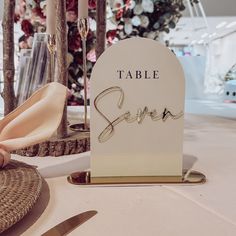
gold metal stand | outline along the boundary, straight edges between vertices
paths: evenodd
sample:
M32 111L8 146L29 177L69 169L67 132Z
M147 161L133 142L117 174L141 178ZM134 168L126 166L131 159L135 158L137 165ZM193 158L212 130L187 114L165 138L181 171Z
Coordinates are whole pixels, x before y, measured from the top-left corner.
M89 126L88 122L87 102L87 65L86 46L87 37L89 30L89 22L88 18L82 18L84 19L79 19L78 26L79 31L82 41L83 59L83 72L84 90L84 123L80 123L76 124L70 126L70 129L74 131L87 132L89 132Z
M50 61L49 63L50 63L48 76L47 81L47 83L55 81L54 80L55 64L55 58L56 42L56 36L54 35L49 34L48 37L48 43L47 45L50 57Z
M67 179L69 183L76 185L105 185L109 184L110 185L123 184L127 185L128 184L140 185L147 184L202 184L206 182L206 176L198 171L193 171L195 170L190 171L184 170L182 176L138 176L116 177L91 177L91 173L90 171L78 172L71 174Z

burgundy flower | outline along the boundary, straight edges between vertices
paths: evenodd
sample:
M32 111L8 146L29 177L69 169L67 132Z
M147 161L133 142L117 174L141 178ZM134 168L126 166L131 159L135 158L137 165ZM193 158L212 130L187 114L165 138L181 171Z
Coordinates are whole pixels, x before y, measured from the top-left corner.
M94 39L94 34L90 29L87 36L87 41L90 41Z
M27 36L33 35L34 31L33 26L30 22L29 20L23 20L21 24L21 28L22 30L25 34Z
M122 8L120 3L117 3L116 6L116 8L120 9L117 11L115 17L116 15L116 20L120 20L121 17L122 19L122 17L124 13L124 12L123 8Z
M83 65L83 60L82 55L80 56L75 57L75 62L79 65Z
M108 31L106 35L107 37L108 38L112 38L113 40L116 35L116 30L111 30L109 31Z
M116 36L117 35L117 31L115 30L111 30L107 32L106 37L109 44L112 44L113 40Z
M78 11L78 0L66 0L66 7L67 11L73 11L76 15Z
M37 16L38 16L43 19L47 18L46 17L43 13L42 9L39 7L35 7L37 8L32 9L32 13L36 15Z
M68 43L69 51L77 51L81 46L81 39L79 33L79 32L76 34L69 35L71 36L68 38Z
M96 7L96 0L89 0L88 5L89 5L89 9L95 9Z
M20 15L18 14L14 14L14 23L17 23L20 19Z

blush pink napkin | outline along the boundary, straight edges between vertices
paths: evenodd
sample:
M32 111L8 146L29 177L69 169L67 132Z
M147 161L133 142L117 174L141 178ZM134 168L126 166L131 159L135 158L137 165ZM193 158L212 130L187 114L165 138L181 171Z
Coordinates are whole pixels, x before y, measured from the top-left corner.
M52 136L58 127L60 123L62 116L66 98L67 94L67 88L59 83L55 82L48 84L34 93L27 101L5 117L0 121L0 167L4 167L9 162L10 158L10 151L22 148L39 143L46 140Z

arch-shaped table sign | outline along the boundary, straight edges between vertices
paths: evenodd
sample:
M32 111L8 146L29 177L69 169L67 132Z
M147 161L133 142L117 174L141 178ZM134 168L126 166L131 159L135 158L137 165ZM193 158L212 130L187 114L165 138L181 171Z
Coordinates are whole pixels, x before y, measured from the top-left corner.
M185 83L183 70L175 55L167 48L161 44L153 40L141 38L134 38L123 40L107 49L100 57L96 63L93 70L91 80L91 118L90 122L91 134L91 183L131 183L154 182L182 182L182 164L184 109Z

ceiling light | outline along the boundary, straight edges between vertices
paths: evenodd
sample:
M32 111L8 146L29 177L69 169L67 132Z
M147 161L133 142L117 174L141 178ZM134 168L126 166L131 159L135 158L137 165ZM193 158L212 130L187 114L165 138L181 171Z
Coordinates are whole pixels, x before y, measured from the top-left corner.
M213 38L213 37L217 36L216 32L215 32L211 34L210 33L209 38Z
M190 43L191 45L196 44L196 42L198 41L194 40Z
M204 42L204 40L200 40L199 39L198 44L203 44Z
M226 26L226 28L230 28L234 26L236 26L236 21L234 21L230 23Z
M220 23L216 26L216 29L219 29L224 27L227 23L228 22L224 21Z
M205 33L201 35L201 38L204 38L208 36L208 33Z

